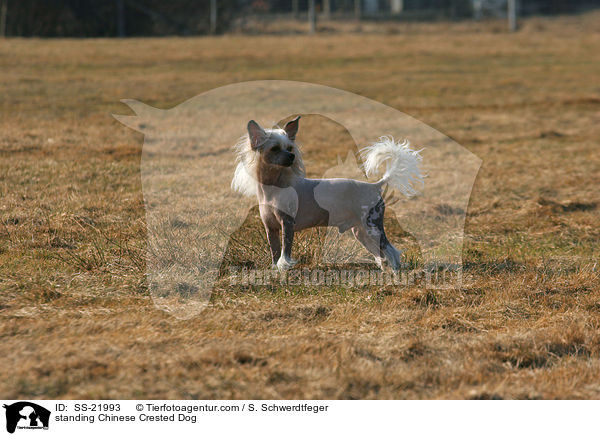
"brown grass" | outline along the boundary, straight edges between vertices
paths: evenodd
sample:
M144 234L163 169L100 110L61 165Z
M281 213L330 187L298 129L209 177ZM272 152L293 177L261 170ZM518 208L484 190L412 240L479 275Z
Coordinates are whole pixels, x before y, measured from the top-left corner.
M598 13L579 16L525 21L521 32L507 35L497 25L397 25L383 33L240 37L107 40L0 40L1 139L0 143L0 397L45 398L600 398L600 289L598 277L600 184L600 89L600 31ZM389 104L448 134L484 160L468 210L464 256L467 282L463 288L443 291L413 286L401 290L389 288L218 287L207 310L191 321L179 321L154 308L145 279L145 222L139 170L142 137L115 122L109 114L126 112L119 99L133 97L165 109L206 90L237 81L272 78L309 81L346 89ZM307 160L315 162L348 142L346 131L314 117L302 125ZM259 264L267 261L267 248L260 236L246 238ZM314 247L308 233L299 245L308 258Z

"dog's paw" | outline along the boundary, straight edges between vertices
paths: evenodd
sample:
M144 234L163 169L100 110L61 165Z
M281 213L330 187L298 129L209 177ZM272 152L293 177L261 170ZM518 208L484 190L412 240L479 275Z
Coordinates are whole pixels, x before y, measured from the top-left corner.
M281 256L277 263L277 269L280 271L286 271L292 268L296 265L298 261L291 258L287 258L283 256Z

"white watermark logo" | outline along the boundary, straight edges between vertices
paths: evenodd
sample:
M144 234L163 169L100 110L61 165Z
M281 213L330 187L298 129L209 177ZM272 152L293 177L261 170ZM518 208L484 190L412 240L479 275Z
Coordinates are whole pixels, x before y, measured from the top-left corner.
M141 173L148 231L147 270L149 288L157 306L182 319L195 316L206 307L215 286L339 286L343 287L420 285L438 289L462 285L462 253L465 218L471 190L482 160L443 134L394 108L352 93L320 85L286 81L253 81L221 87L197 96L169 110L160 110L133 100L123 100L137 115L114 115L122 123L144 134ZM246 174L257 183L257 189L236 189L235 177L250 166L240 160L233 147L243 135L259 160L266 149L263 131L272 139L279 135L294 146L284 150L271 140L269 151L282 154L271 158L277 165L298 169L298 177L316 174L301 187L264 183L254 174ZM320 144L303 144L303 129L311 129L310 125L298 128L297 116L317 115L346 129L354 146L341 150L325 133L315 136ZM302 240L302 231L286 244L287 229L301 228L304 221L323 225L323 237L316 241ZM281 257L273 235L266 230L275 227L263 213L266 206L285 212L274 214L283 221ZM311 244L311 266L302 258L298 264L291 256L303 246ZM256 216L255 237L244 231L252 215ZM329 180L340 178L354 180L341 187ZM308 153L319 148L337 153ZM352 224L354 210L361 225ZM327 218L319 224L319 212ZM302 188L312 195L308 201ZM368 187L380 183L377 191ZM406 251L408 242L416 248ZM256 120L257 129L248 121ZM386 227L391 218L394 226Z

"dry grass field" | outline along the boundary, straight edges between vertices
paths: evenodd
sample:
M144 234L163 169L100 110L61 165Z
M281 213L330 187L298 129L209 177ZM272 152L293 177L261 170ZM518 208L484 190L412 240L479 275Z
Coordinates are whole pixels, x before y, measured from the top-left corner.
M420 24L368 26L348 32L328 31L317 37L295 35L113 40L0 40L0 398L179 398L183 399L298 398L343 399L513 399L600 398L600 149L600 14L578 16L524 20L518 34L506 34L501 23ZM326 84L386 103L449 135L483 160L467 213L463 256L466 279L463 288L435 291L418 286L345 289L301 286L217 287L206 310L194 319L181 321L154 307L145 277L146 226L140 176L140 160L143 136L115 122L110 113L130 113L118 100L130 97L167 109L202 92L225 84L256 79L284 79ZM306 117L301 132L309 162L347 147L347 132L316 117ZM268 267L267 246L262 239L247 237L247 244L254 244L256 266ZM311 250L309 233L298 240L299 257ZM251 215L243 230L258 232L259 224Z

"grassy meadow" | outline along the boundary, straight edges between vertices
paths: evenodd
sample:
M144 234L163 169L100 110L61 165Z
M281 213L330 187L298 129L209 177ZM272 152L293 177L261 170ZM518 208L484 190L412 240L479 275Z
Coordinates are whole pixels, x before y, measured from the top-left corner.
M0 396L5 398L340 399L528 399L600 398L600 111L600 13L583 15L523 20L519 33L506 34L503 23L372 24L339 26L323 23L321 35L285 34L199 38L64 40L0 39ZM181 321L154 307L146 278L146 226L140 172L143 136L116 122L111 113L131 114L119 100L130 97L167 110L202 92L231 83L260 79L287 79L322 84L350 91L390 105L445 133L483 160L467 211L463 257L466 282L458 289L430 290L417 283L409 287L313 288L306 286L228 286L226 279L218 284L206 309L196 318ZM353 146L346 130L315 116L304 117L300 133L307 162L315 162ZM228 260L247 256L259 268L269 267L268 250L255 209L235 238ZM308 266L320 233L307 231L296 241L295 256ZM401 249L412 241L390 219L389 227ZM322 168L308 166L309 175L317 175Z

